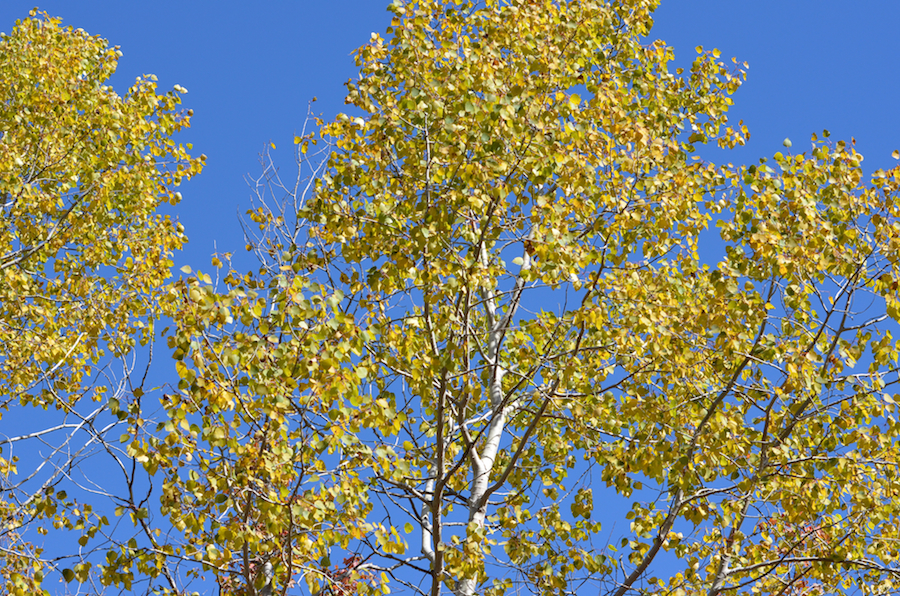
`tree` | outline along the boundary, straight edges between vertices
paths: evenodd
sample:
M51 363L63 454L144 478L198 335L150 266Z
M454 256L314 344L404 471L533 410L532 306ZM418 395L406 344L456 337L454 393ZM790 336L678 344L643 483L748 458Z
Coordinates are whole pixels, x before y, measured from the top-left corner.
M0 393L5 419L0 445L0 517L0 577L4 579L3 594L36 594L48 571L61 571L68 560L51 557L34 539L56 528L74 530L81 536L77 552L87 552L87 541L103 538L108 520L96 506L97 495L113 496L116 472L121 472L129 490L135 473L107 436L125 424L115 416L119 405L139 411L142 372L135 369L135 345L148 343L161 310L160 298L172 264L170 257L186 240L180 225L158 212L160 204L176 204L181 197L173 188L200 170L202 159L191 158L170 136L189 124L189 114L178 112L179 94L156 95L153 77L139 79L123 98L104 83L114 73L120 52L104 40L61 25L60 20L33 12L0 40L0 368ZM74 571L66 567L66 578L86 579L90 565L77 558ZM134 498L123 487L117 505L134 505ZM83 460L107 449L110 460Z
M731 148L748 138L744 125L729 126L727 113L745 72L701 48L689 71L669 71L672 49L648 39L655 2L644 0L498 1L476 2L422 0L392 4L395 17L385 39L377 34L356 54L361 75L347 86L353 112L296 139L301 173L293 184L282 180L270 158L258 183L248 246L263 259L259 275L227 272L221 294L198 275L182 281L174 293L185 297L171 344L181 373L180 393L167 396L168 433L148 464L166 470L164 509L185 534L188 551L215 570L225 593L249 594L267 584L259 570L271 564L278 594L304 579L312 593L522 594L667 594L892 592L898 575L898 447L895 403L887 391L897 382L898 182L900 170L878 171L865 184L854 146L813 137L810 148L745 167L717 166L693 155L698 144ZM318 163L307 151L321 140L326 160Z
M140 576L163 594L188 591L194 570L213 574L220 594L572 594L887 593L898 576L897 423L891 388L897 381L898 258L900 169L876 172L864 183L860 156L851 144L814 137L810 149L747 166L717 166L695 155L698 146L735 147L749 135L741 123L729 127L727 112L745 73L701 48L689 71L669 71L672 49L649 39L655 2L645 0L396 1L391 29L358 50L359 78L347 85L351 113L297 135L298 178L287 181L267 156L247 226L247 245L262 261L258 272L238 273L226 254L214 257L217 276L191 271L168 288L159 307L173 319L167 341L175 360L178 385L160 394L161 411L147 398L114 403L125 424L123 470L143 470L152 487L143 501L129 492L118 512L131 514L136 536L97 546L64 578L130 589Z

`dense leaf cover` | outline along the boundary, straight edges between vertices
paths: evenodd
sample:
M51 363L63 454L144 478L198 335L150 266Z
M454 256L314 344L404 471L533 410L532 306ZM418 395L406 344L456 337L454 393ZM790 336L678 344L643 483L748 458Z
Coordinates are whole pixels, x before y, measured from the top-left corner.
M162 203L176 204L181 196L172 189L202 168L170 136L188 124L188 115L178 111L179 93L157 95L152 77L139 79L123 98L104 83L114 72L120 52L104 40L61 25L60 20L33 14L0 39L0 347L0 405L5 411L0 446L0 517L0 575L5 581L5 594L35 594L48 567L42 549L23 529L58 528L99 539L109 521L55 488L76 476L82 459L97 449L103 430L94 424L120 400L141 394L127 373L130 366L123 357L152 336L153 321L160 317L162 288L170 274L170 255L186 241L180 225L156 211ZM42 468L17 470L17 444L55 435L64 437L57 448L47 447ZM46 414L26 413L25 418L55 421L35 434L18 434L24 409L47 410ZM105 475L90 475L102 485Z
M127 428L121 462L144 470L159 501L118 500L139 532L131 543L98 544L99 565L87 554L65 577L88 591L150 578L149 587L164 592L190 591L192 570L215 577L220 594L615 594L892 594L900 573L897 414L891 387L897 383L900 168L876 172L865 181L854 145L813 137L811 145L746 166L716 165L694 155L700 144L726 149L745 143L749 131L727 119L732 95L744 80L743 65L700 48L689 70L669 69L673 50L650 37L655 2L648 0L515 0L474 2L396 0L392 26L356 52L360 75L348 84L349 113L296 136L297 180L284 181L271 161L256 184L256 205L248 212L247 245L261 260L259 272L239 274L224 254L215 257L216 278L192 270L168 289L158 311L174 320L168 338L179 380L152 407L138 390L128 409L110 397ZM32 328L72 338L47 322ZM74 395L84 379L71 377L65 395ZM20 570L32 562L13 553Z

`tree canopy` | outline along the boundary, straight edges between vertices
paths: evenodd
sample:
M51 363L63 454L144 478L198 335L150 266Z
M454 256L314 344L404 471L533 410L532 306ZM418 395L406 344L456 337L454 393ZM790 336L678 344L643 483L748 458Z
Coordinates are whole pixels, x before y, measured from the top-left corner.
M94 284L135 290L143 309L129 307L125 330L165 315L177 381L152 395L133 382L116 392L81 390L90 373L74 376L89 356L56 352L71 373L64 391L55 387L44 360L34 360L32 382L64 396L46 400L61 409L83 394L98 398L124 435L94 438L124 472L123 492L100 491L127 522L107 531L97 519L58 528L82 532L81 552L50 566L88 592L146 581L146 591L190 593L196 573L215 578L220 594L628 595L894 593L899 573L897 384L900 167L865 176L854 144L814 135L809 145L744 166L714 164L697 154L724 155L750 134L727 116L746 66L699 47L690 69L670 68L673 50L652 37L652 0L394 1L392 27L356 51L359 77L348 83L348 113L326 123L312 117L296 142L297 178L287 180L271 162L255 183L245 245L261 260L257 272L239 273L225 253L213 258L214 274L186 269L182 279L159 290L180 234L151 210L200 165L167 139L187 118L174 115L176 95L156 96L149 83L139 84L120 105L154 105L155 126L122 117L87 126L86 138L112 130L128 138L112 169L143 172L146 192L112 195L144 203L157 230L174 234L155 256L152 283L96 273ZM65 508L56 480L39 497L12 506L27 531L47 531L48 507ZM40 582L39 555L19 549L2 555L18 566L8 582ZM100 42L46 20L25 20L10 38L50 31L60 39ZM18 326L70 341L66 311ZM65 205L96 205L97 217L126 217L111 198L79 202L82 181ZM37 285L65 252L58 248L38 267L5 267ZM79 250L120 263L123 254L74 235ZM33 301L2 298L4 322ZM114 325L83 331L98 347ZM188 163L173 172L147 154ZM55 239L52 223L30 239ZM51 206L61 192L56 182L45 191ZM27 109L57 114L34 98ZM76 123L91 115L85 108L68 116ZM77 88L78 68L62 79ZM28 53L3 49L3 61ZM99 303L114 318L118 303ZM7 254L33 254L13 244ZM4 347L4 367L16 350ZM109 353L124 356L132 342Z
M192 157L170 137L190 122L187 114L178 111L179 93L157 94L153 77L142 78L121 98L105 83L115 70L120 52L98 37L62 26L60 20L33 12L0 40L0 347L0 405L3 409L0 506L3 523L0 533L0 573L9 594L35 594L47 569L42 551L28 531L49 527L72 529L93 539L109 521L54 488L88 469L81 461L96 450L104 429L94 425L121 399L139 399L141 382L127 356L138 343L146 344L161 313L162 288L170 274L170 256L186 240L180 225L156 211L162 203L176 204L181 197L173 188L200 170L202 160ZM43 463L23 469L16 452L20 444L53 435L66 436ZM41 417L53 423L34 433L17 434L13 427ZM101 493L111 489L106 472L74 481L95 482ZM27 408L49 411L45 414L28 413Z

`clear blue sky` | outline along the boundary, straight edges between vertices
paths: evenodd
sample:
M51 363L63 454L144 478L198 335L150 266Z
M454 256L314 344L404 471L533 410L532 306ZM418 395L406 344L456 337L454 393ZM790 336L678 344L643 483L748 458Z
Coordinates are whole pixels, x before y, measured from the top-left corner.
M176 262L207 269L215 240L220 251L242 251L243 242L236 214L246 208L249 192L243 176L258 173L257 155L271 139L277 146L276 158L285 172L293 172L291 139L302 123L309 99L318 96L317 108L327 119L343 109L344 82L357 73L350 53L375 31L383 32L390 20L385 0L260 0L251 2L182 0L159 0L152 2L93 0L48 0L37 6L71 25L102 36L124 51L113 85L122 94L138 74L157 74L162 91L178 83L189 90L184 106L195 111L193 128L180 139L209 157L204 174L183 188L184 202L176 209L192 242ZM855 137L868 171L892 165L891 151L900 147L900 2L867 0L852 2L829 0L757 0L750 2L711 0L663 0L652 34L675 47L677 62L683 65L693 59L695 45L720 49L725 60L733 56L750 64L748 81L735 97L734 119L743 118L753 134L748 146L721 159L746 164L782 149L782 139L791 137L794 151L804 151L811 133L827 128L838 138ZM3 0L0 4L0 31L9 31L17 18L25 17L37 0Z
M178 140L193 143L195 153L208 155L206 172L181 189L185 200L175 211L192 241L175 262L206 270L216 242L219 251L242 252L243 240L236 215L247 208L250 193L243 176L260 172L257 157L270 140L277 145L276 159L288 175L293 174L292 137L302 125L309 99L318 96L317 108L327 120L343 109L344 83L357 72L350 52L389 25L388 0L258 0L254 1L146 0L45 0L38 8L122 47L123 55L113 85L122 94L139 74L156 74L163 92L178 83L189 90L183 105L194 110L193 127ZM835 139L855 137L867 171L895 165L890 153L900 146L900 3L895 0L753 0L663 0L651 37L664 39L675 48L677 65L686 65L695 57L694 47L719 48L725 60L735 57L750 64L748 81L736 95L732 120L744 119L753 134L747 146L715 159L748 164L782 149L782 139L792 138L794 152L805 151L811 134L828 128ZM15 20L26 16L37 0L0 0L0 31L10 32Z

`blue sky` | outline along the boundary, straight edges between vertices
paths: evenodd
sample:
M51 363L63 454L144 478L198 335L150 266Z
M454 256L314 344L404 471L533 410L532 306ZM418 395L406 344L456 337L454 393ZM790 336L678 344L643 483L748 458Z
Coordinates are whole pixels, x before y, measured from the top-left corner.
M153 73L159 78L161 93L178 83L189 90L183 106L194 110L193 127L178 140L194 144L194 153L208 155L206 171L181 189L185 200L174 210L192 241L175 262L209 270L210 256L215 250L241 252L244 243L237 216L247 208L250 194L244 176L259 174L258 154L272 141L277 147L274 156L288 176L293 175L292 137L302 127L309 99L319 97L315 107L327 120L344 108L344 83L357 74L351 51L388 26L387 0L258 0L254 2L192 0L170 1L46 0L38 8L121 47L123 54L113 85L122 94L138 75ZM695 55L694 47L719 48L726 61L733 56L750 64L748 81L736 95L732 121L743 119L753 134L747 146L725 154L708 154L719 160L748 164L782 149L782 139L791 137L795 153L806 150L810 135L828 128L836 139L855 137L867 172L897 164L889 154L900 147L900 2L865 0L854 2L795 0L663 0L651 37L664 39L675 48L676 65L688 65ZM1 0L0 31L10 31L16 19L25 17L37 0ZM253 262L245 258L239 262L249 269Z
M38 8L122 47L123 55L113 85L122 94L139 74L157 74L163 92L178 83L190 90L183 104L195 112L192 129L180 138L208 157L206 172L183 188L184 201L175 211L184 224L192 242L175 263L207 269L215 241L220 251L242 251L243 241L236 214L247 209L249 191L243 176L260 172L257 157L270 140L277 145L276 160L287 174L293 172L291 139L302 124L309 100L317 95L316 109L328 119L344 108L344 82L357 74L350 52L390 24L385 0L260 0L255 2L172 0L150 2L91 0L46 0ZM695 45L720 49L725 60L733 56L750 64L748 81L735 97L734 119L743 118L753 134L748 146L716 159L749 164L782 149L782 139L791 137L796 152L806 149L810 135L827 127L835 138L857 138L857 149L866 156L866 171L895 164L889 153L900 146L900 3L887 1L781 0L728 1L718 0L663 0L651 36L662 38L675 48L677 64L685 65L693 59ZM37 0L4 0L0 5L0 31L9 31L17 18L25 17Z

